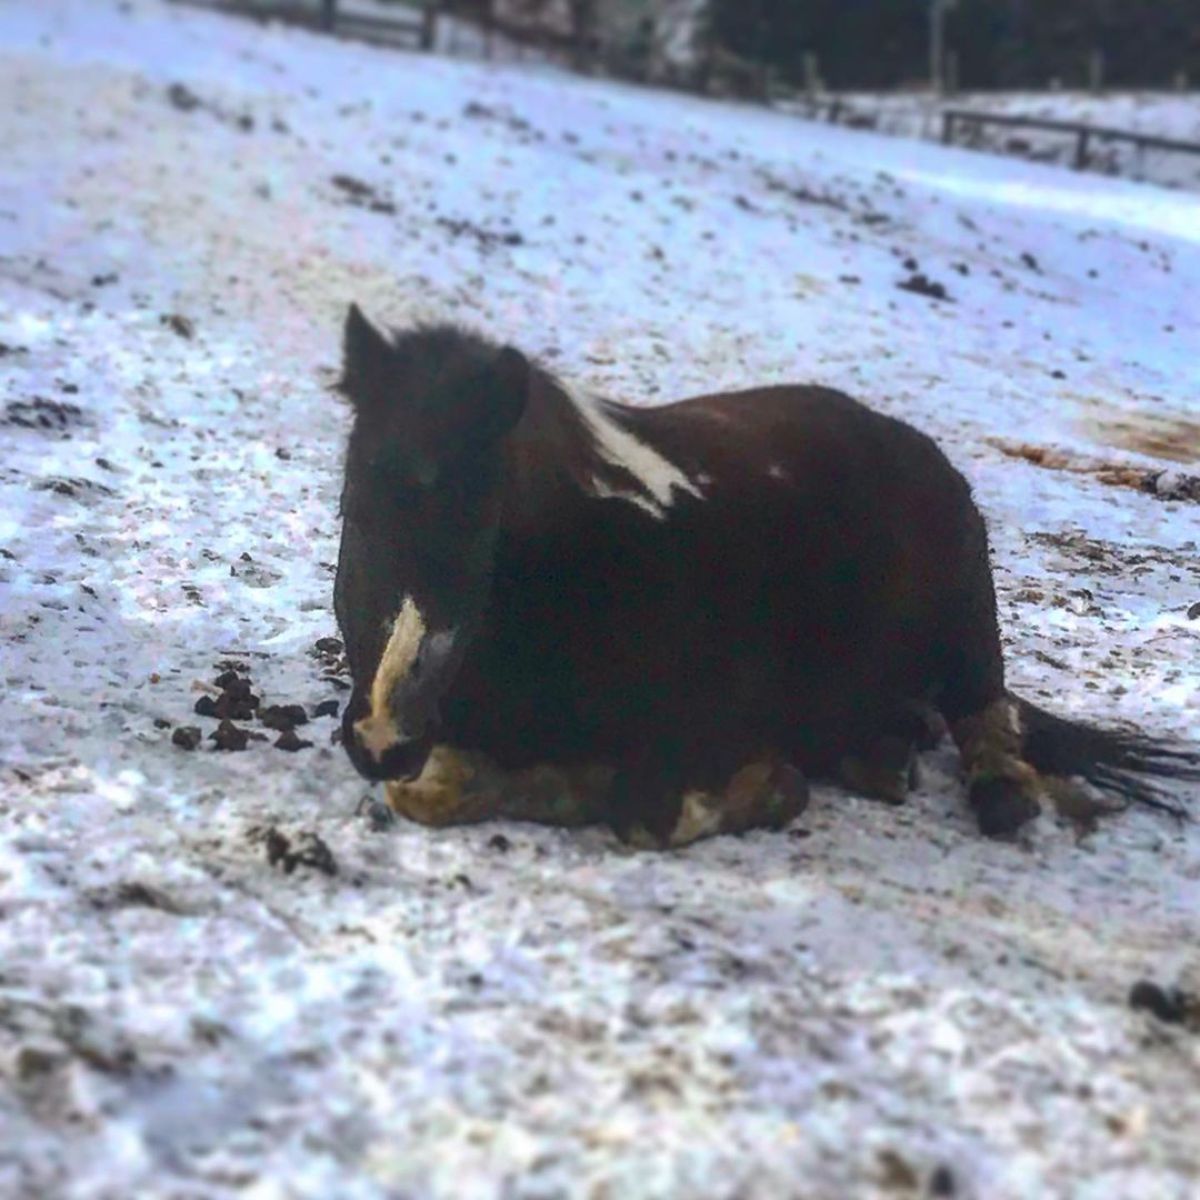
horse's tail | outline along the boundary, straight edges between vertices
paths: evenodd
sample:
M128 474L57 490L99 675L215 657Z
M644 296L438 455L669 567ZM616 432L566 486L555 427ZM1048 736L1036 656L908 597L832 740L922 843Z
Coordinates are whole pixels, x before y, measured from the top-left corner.
M1023 730L1023 756L1042 774L1081 777L1100 789L1119 796L1128 803L1138 803L1181 817L1188 813L1187 801L1180 801L1162 789L1161 782L1177 781L1200 782L1200 752L1139 734L1106 729L1058 717L1023 699L1016 698Z

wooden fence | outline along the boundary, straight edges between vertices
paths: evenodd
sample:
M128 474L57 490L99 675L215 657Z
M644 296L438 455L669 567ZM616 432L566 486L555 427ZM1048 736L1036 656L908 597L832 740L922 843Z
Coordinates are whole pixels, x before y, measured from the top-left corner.
M988 124L1012 128L1022 128L1067 134L1075 138L1075 152L1074 165L1082 171L1091 163L1091 148L1094 142L1123 142L1135 144L1141 149L1154 149L1180 153L1200 155L1200 143L1070 121L1004 114L986 113L965 109L947 109L942 112L942 141L948 145L954 144L958 130L964 128L980 131Z
M431 2L418 10L398 8L394 15L375 15L339 8L337 0L321 0L319 5L296 0L265 4L257 4L244 0L173 0L177 3L264 21L275 21L386 46L408 46L429 50L435 43L438 8Z

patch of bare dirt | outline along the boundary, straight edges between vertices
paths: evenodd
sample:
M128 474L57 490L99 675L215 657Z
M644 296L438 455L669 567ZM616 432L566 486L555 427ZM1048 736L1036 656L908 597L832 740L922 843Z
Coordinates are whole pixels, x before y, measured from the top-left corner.
M1089 422L1086 427L1088 432L1115 447L1182 464L1200 463L1200 421L1177 415L1121 414Z
M1200 503L1200 476L1171 470L1147 468L1083 456L1056 448L992 438L987 442L1009 458L1018 458L1042 468L1092 476L1103 483L1143 492L1165 501L1187 501Z

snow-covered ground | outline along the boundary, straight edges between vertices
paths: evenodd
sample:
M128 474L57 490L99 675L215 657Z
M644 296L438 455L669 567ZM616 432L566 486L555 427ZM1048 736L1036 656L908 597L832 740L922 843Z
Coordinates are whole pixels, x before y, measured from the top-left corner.
M839 96L849 112L881 132L940 141L942 134L942 111L947 108L1084 123L1092 126L1200 144L1200 90L1180 92L1136 92L1096 94L1065 91L1018 93L966 93L939 99L923 92L847 93ZM1090 146L1090 171L1170 187L1200 191L1200 155L1170 150L1146 150L1126 142L1094 139ZM1075 138L1071 134L990 125L982 130L960 130L958 136L981 149L1067 166L1074 164ZM807 101L781 104L785 110L808 111Z
M995 442L1034 443L1087 459L1195 470L1200 372L1194 312L1200 265L1200 215L1194 197L963 151L801 123L777 114L526 71L380 51L137 0L0 3L0 613L0 1196L769 1196L1194 1197L1200 1187L1200 1037L1128 1008L1135 980L1200 987L1200 832L1139 811L1083 837L1046 815L1016 846L982 841L972 829L948 750L929 755L924 786L905 809L885 809L824 786L791 833L714 841L668 857L626 852L609 834L516 827L374 832L353 810L363 791L321 717L299 730L315 746L288 755L264 740L239 753L178 749L171 725L214 725L191 710L224 661L246 663L266 702L310 704L341 696L310 648L336 631L330 599L343 408L330 391L341 316L352 298L380 319L455 318L515 342L579 383L647 404L712 386L812 379L843 387L937 435L972 480L990 520L1013 687L1062 711L1194 740L1200 735L1198 509L1006 456ZM268 850L309 832L330 848L338 873L268 861ZM920 272L949 289L945 303L897 287Z

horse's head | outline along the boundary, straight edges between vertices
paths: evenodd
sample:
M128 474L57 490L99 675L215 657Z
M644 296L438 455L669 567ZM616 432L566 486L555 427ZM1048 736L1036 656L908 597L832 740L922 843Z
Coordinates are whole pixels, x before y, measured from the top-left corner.
M436 728L439 700L452 681L486 605L500 519L501 441L525 411L530 365L517 350L496 348L452 328L423 329L389 338L375 329L353 305L345 322L342 389L354 406L354 422L347 451L341 509L343 525L335 588L335 606L355 687L343 721L344 744L356 768L369 779L411 778L423 768Z

